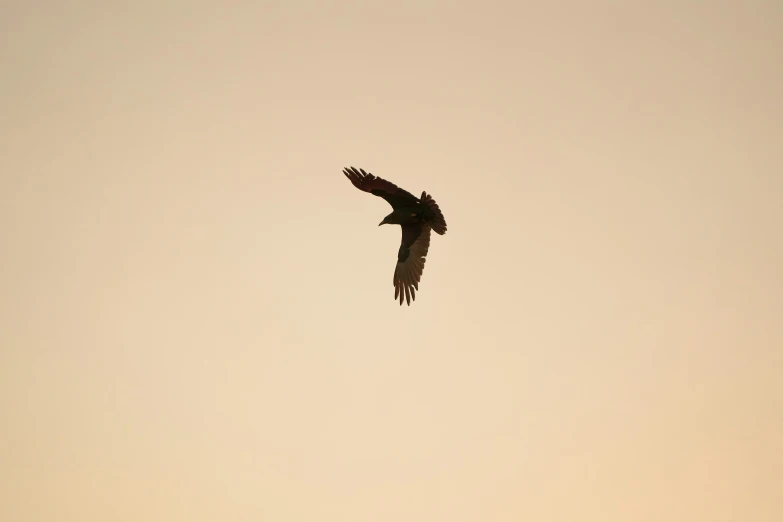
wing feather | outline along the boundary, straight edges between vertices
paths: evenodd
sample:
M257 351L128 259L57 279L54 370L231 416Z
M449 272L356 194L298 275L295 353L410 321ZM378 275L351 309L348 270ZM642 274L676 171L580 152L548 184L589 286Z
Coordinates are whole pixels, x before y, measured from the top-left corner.
M428 224L419 224L402 226L402 240L394 273L395 299L399 298L400 306L405 300L409 306L411 301L415 301L415 290L418 290L418 284L422 276L430 242L431 228Z
M390 182L382 178L373 175L355 167L344 168L343 172L356 188L382 198L386 200L393 208L408 206L418 203L418 199L410 193Z

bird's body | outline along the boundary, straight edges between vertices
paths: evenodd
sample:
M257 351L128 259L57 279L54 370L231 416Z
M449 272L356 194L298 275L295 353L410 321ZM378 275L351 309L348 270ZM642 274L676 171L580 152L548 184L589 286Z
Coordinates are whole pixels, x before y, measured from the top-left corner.
M352 167L344 169L344 173L354 186L364 191L383 198L392 206L393 210L379 225L394 224L401 226L402 234L394 275L395 299L399 298L400 306L404 298L408 305L413 300L422 274L430 241L430 232L434 231L441 235L445 234L447 226L439 207L432 197L423 192L421 198L417 198L408 192L385 180L368 173L363 170Z

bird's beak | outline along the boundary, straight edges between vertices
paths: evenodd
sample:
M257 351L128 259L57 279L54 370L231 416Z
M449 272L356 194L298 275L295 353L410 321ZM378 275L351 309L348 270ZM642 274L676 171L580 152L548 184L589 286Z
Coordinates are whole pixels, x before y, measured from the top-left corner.
M379 222L379 226L383 225L384 223L385 225L385 218L380 224Z

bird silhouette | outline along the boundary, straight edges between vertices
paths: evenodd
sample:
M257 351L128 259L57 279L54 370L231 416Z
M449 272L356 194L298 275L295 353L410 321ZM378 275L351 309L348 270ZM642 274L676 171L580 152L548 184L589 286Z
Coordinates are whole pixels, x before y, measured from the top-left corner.
M383 219L379 225L396 224L401 226L402 236L395 267L393 281L395 289L395 300L398 299L401 306L404 299L410 307L411 300L415 300L415 293L422 275L430 243L430 230L442 235L446 234L447 226L441 210L433 198L424 191L419 199L389 181L351 166L342 170L354 186L361 190L382 198L392 206L393 211Z

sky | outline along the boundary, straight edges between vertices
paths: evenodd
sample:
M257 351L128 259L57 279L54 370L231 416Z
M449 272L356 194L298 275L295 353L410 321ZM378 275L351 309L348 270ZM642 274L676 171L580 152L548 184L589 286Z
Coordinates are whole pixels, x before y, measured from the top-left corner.
M783 90L783 4L770 0L695 2L343 2L48 2L5 1L0 8L0 433L0 519L11 522L46 521L494 522L527 521L772 522L783 517ZM432 193L449 223L446 236L434 235L416 301L409 307L396 304L392 282L400 231L377 223L391 210L384 200L356 190L340 171L352 164L415 193Z

